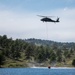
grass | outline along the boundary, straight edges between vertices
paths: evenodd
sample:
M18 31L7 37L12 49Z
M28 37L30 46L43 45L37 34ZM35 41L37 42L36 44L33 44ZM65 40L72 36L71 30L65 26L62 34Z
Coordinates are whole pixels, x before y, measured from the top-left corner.
M27 67L28 66L26 60L20 60L22 59L18 60L7 59L5 62L5 64L1 67Z

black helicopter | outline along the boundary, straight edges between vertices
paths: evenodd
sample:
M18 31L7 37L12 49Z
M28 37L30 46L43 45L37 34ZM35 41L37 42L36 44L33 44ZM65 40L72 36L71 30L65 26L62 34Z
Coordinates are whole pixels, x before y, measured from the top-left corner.
M45 17L41 19L41 21L46 22L55 22L53 23L59 22L59 19L58 16L56 20L54 20L48 17L55 17L53 16L44 16L38 15L36 16Z

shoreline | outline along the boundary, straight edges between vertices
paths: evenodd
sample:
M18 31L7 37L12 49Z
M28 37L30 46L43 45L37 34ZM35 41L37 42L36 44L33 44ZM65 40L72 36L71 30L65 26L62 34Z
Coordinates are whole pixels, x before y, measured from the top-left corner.
M75 67L52 67L49 69L75 69ZM32 68L37 68L48 69L48 67L29 67Z

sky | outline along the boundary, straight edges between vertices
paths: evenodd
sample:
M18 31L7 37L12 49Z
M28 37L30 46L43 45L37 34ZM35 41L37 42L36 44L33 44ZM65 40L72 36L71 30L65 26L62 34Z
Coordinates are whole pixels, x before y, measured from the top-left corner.
M7 35L8 38L12 37L14 39L24 39L33 38L46 40L50 40L60 42L75 42L75 32L74 34L75 30L75 0L0 0L0 35ZM60 18L60 22L58 23L50 23L52 22L44 23L39 20L43 17L36 16L39 15L52 16L56 16L51 18L54 20L56 20L58 16Z

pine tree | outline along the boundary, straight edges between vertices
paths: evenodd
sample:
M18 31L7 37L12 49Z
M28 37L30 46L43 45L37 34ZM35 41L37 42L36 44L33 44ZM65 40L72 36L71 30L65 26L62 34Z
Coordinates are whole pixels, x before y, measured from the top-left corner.
M75 59L73 59L72 64L75 68Z
M1 50L0 51L0 68L3 63L4 65L5 58Z

